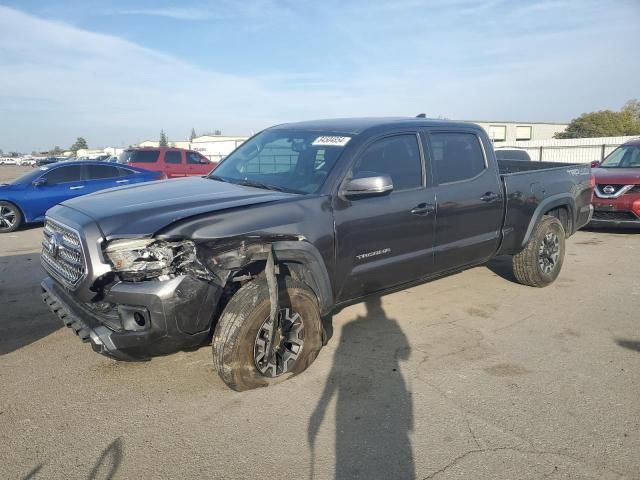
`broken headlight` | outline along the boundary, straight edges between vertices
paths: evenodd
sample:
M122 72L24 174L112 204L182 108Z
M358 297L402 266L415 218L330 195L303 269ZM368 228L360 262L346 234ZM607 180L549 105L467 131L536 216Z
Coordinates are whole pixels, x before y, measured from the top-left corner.
M104 250L105 256L122 279L126 281L137 281L153 279L178 273L186 266L196 261L195 244L190 241L169 242L155 239L127 239L123 240L116 240L109 243Z

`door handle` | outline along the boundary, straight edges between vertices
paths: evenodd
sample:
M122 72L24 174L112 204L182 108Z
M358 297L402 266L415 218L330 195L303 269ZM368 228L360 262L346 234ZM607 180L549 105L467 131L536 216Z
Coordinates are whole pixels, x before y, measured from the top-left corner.
M435 211L435 210L434 206L429 204L423 203L422 203L414 207L410 212L411 214L418 215L426 215L430 214Z
M497 194L493 192L486 192L480 199L485 202L492 202L498 199L499 198Z
M74 186L69 188L71 189L69 190L76 190L84 188L84 186Z

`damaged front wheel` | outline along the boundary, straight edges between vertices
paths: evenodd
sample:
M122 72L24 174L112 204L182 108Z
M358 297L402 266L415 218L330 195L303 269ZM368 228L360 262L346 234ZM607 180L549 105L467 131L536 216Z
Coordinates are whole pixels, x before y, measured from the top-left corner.
M286 276L278 292L278 317L276 323L270 319L270 301L268 285L264 277L260 277L241 288L230 300L216 326L213 339L213 354L214 364L221 378L230 388L240 391L265 386L304 371L315 359L322 346L322 330L318 302L313 292L304 284Z

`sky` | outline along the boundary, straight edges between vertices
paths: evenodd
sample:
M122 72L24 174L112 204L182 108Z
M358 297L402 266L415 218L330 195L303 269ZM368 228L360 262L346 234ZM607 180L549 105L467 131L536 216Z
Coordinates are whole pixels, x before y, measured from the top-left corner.
M583 112L604 109L618 110L628 99L640 97L640 1L562 0L483 0L241 0L199 1L128 0L0 1L0 150L11 151L47 150L56 145L67 148L81 135L92 147L123 146L158 137L162 128L171 140L187 139L193 127L200 134L218 129L229 135L249 134L276 123L318 118L425 114L452 119L566 122Z

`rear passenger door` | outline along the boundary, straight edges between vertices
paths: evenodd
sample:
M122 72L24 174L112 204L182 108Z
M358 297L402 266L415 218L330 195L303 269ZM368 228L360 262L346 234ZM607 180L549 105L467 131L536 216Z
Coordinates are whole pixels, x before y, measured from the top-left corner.
M336 296L338 301L347 301L410 281L429 274L432 270L435 215L434 207L435 193L426 175L422 149L417 132L388 135L371 141L359 151L346 178L387 174L392 178L393 191L385 195L348 199L337 197L334 207L335 230L337 256L336 269Z
M499 243L503 212L503 190L495 165L489 163L489 159L485 152L492 145L484 145L474 130L464 131L444 131L430 130L426 136L431 154L433 170L438 184L436 192L437 202L437 219L435 241L435 267L437 271L445 271L488 260L496 250Z
M85 173L86 193L88 193L118 186L120 185L119 170L115 165L84 165Z
M176 150L167 150L164 154L164 161L165 167L164 171L168 178L173 178L186 176L186 172L187 168L183 156L184 151Z

